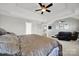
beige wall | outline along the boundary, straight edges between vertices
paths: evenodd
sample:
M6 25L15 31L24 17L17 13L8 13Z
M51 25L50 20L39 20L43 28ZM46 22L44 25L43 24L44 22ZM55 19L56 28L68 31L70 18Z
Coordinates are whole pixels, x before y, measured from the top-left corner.
M25 23L28 22L27 19L21 19L8 16L0 15L0 27L6 30L7 31L15 33L18 35L21 35L26 34L26 27L25 29L26 25ZM39 35L43 34L43 31L42 24L38 22L39 23L32 21L31 20L32 24L32 34L41 34Z
M5 16L0 16L0 27L5 29L6 31L13 32L19 35L24 34L25 34L25 24L23 20L21 19L11 17Z
M43 33L43 25L41 24L36 23L32 23L32 33L35 34L43 35L44 31Z

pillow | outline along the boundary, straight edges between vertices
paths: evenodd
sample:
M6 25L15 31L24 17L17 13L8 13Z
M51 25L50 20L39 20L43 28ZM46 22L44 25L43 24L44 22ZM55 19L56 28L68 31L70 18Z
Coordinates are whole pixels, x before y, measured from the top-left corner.
M7 33L6 30L5 30L1 28L0 29L0 35L5 35Z
M0 36L0 51L1 55L8 55L6 54L10 55L13 55L18 54L19 51L18 46L18 40L17 36L7 34L5 35Z

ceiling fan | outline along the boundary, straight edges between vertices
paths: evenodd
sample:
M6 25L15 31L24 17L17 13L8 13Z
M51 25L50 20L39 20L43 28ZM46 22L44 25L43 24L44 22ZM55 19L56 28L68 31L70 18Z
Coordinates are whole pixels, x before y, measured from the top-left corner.
M34 10L37 11L41 11L41 15L42 14L46 11L46 12L50 12L52 11L47 9L52 6L53 6L53 3L51 3L48 5L47 6L41 3L37 3L40 5L41 9Z

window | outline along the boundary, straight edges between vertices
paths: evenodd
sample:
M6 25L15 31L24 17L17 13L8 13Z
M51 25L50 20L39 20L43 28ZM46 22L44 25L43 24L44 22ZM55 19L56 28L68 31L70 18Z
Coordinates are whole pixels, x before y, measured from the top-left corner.
M69 24L68 24L64 21L59 21L57 25L56 24L56 29L64 30L68 30L69 28Z
M32 23L28 22L26 22L26 34L31 34L32 27Z

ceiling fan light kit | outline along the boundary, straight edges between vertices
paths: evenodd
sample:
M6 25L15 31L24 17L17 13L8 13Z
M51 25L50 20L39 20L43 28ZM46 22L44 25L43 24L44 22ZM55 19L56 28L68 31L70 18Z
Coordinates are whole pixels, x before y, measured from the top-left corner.
M40 11L45 12L47 10L44 8Z
M42 14L45 12L50 12L52 11L47 9L52 6L53 6L53 3L51 3L48 5L47 6L41 3L37 3L40 5L41 9L34 10L37 11L41 11L41 15Z

